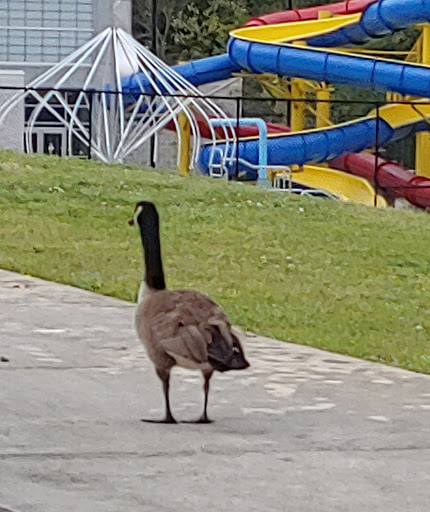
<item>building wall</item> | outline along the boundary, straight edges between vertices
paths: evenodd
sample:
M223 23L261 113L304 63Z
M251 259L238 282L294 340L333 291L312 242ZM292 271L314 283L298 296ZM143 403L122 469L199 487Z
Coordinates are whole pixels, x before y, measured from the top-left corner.
M95 31L97 33L109 26L114 26L119 27L131 33L132 29L132 0L93 0L95 17Z
M70 54L105 28L113 25L120 26L126 30L131 31L131 0L0 0L0 69L21 69L25 71L27 83L35 77Z
M0 149L11 149L19 152L23 152L24 138L24 101L22 101L11 110L6 116L3 123L0 124ZM22 71L0 71L0 87L7 87L12 82L19 86L24 86L24 75ZM2 105L15 95L16 91L4 89L0 89L0 114L3 114L2 109Z

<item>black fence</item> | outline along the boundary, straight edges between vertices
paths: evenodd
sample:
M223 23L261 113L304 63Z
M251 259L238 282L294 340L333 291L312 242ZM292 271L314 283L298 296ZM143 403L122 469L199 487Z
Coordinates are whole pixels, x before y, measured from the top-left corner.
M235 147L225 171L232 180L256 180L260 163L256 159L255 146L258 142L258 129L241 127L243 117L264 119L268 128L268 164L265 170L292 169L293 182L295 167L307 163L324 164L331 168L365 178L374 186L374 204L380 194L392 205L398 198L405 198L411 203L422 208L430 207L430 181L421 176L427 169L414 170L417 157L422 162L428 148L426 137L420 134L430 130L430 102L423 100L368 101L331 99L323 101L311 95L305 98L276 98L233 96L220 94L201 96L174 94L134 94L110 90L42 89L11 87L0 87L0 149L17 149L29 152L71 156L88 159L100 157L94 146L94 139L104 125L113 130L115 123L146 123L149 131L155 131L150 116L164 100L165 111L158 109L158 115L165 115L167 104L176 105L179 100L186 103L203 125L206 117L216 117L216 113L207 107L208 100L219 107L228 118L236 120L229 127ZM144 149L131 163L169 168L175 165L159 161L166 155L156 150L161 138L169 137L167 145L173 152L174 127L167 123L160 136L152 135ZM142 107L139 115L133 120L133 110L139 100ZM300 131L284 137L292 124L300 127ZM330 120L320 113L328 111L321 106L330 104ZM203 116L192 102L198 103L206 112ZM355 106L360 106L361 117L357 117ZM252 165L246 165L250 153Z

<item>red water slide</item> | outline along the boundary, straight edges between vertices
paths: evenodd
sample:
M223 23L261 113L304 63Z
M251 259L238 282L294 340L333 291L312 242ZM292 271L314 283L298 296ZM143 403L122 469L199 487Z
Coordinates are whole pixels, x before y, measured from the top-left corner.
M430 180L424 177L415 175L408 171L398 164L394 162L387 161L374 155L362 153L363 154L350 154L344 155L330 162L330 167L364 178L375 185L375 177L377 176L378 185L389 197L396 198L405 198L412 204L423 209L430 208Z
M255 137L259 135L259 129L255 126L239 126L234 128L234 133L238 132L238 137L242 138L251 137ZM204 138L212 139L212 134L206 120L199 114L195 112L195 115L199 128L201 136ZM271 123L266 123L267 127L269 133L285 134L291 131L289 127L287 126ZM223 127L216 127L214 130L218 137L222 139L225 138L225 133ZM166 125L166 129L176 131L175 122L171 121Z
M246 26L253 26L277 24L301 21L308 21L318 19L320 11L330 12L333 15L347 15L362 12L370 5L378 1L379 0L347 0L342 2L331 4L299 9L294 9L287 11L278 12L250 19L246 24Z

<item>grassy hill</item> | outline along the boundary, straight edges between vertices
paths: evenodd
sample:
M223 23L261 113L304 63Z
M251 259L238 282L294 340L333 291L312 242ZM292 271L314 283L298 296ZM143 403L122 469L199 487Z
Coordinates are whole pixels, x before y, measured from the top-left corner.
M391 210L378 210L319 199L292 197L286 194L265 193L250 186L217 182L204 178L181 178L172 174L56 158L19 156L4 151L0 156L0 267L76 286L133 301L143 272L138 232L127 225L136 201L146 199L154 201L160 209L163 253L169 287L193 287L208 293L224 307L234 323L257 333L415 370L430 373L430 235L428 214Z

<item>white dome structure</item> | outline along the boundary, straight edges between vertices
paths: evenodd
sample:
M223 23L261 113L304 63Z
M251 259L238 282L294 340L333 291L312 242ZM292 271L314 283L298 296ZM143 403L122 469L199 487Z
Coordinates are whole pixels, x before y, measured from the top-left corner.
M105 163L122 162L163 128L174 129L178 135L178 148L181 144L181 132L177 116L184 115L189 123L192 143L190 165L192 169L197 161L202 141L200 127L203 122L210 131L211 137L215 143L216 133L210 122L211 119L226 119L226 125L219 129L229 145L235 142L235 126L229 125L228 116L213 102L205 98L200 91L120 28L108 28L56 65L31 82L24 91L19 91L0 106L0 129L6 127L8 114L20 103L32 104L31 112L27 114L25 139L27 152L35 151L32 142L35 128L44 115L48 115L67 130L68 141L66 155L73 156L73 145L79 144L83 151ZM134 87L132 91L125 85L129 76L133 76ZM68 100L65 93L73 93L73 101Z

